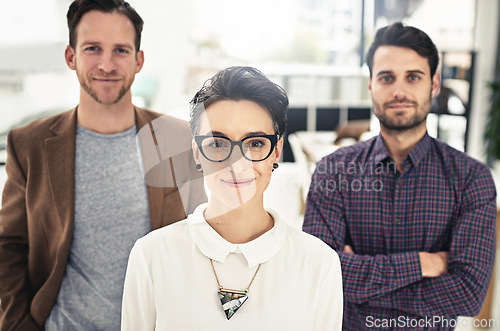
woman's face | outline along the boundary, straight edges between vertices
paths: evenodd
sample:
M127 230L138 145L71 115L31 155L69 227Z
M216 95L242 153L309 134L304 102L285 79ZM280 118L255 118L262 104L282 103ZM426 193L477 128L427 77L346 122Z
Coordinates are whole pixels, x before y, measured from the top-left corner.
M278 163L282 149L283 141L281 137L268 158L258 162L253 162L243 157L241 149L235 145L229 158L221 162L212 162L203 155L193 139L194 156L197 163L201 164L207 186L211 193L210 204L216 204L227 212L255 199L262 201L263 193L269 184L274 163ZM210 105L201 116L200 126L198 135L221 136L234 141L240 141L248 137L259 135L275 135L272 118L266 109L252 101L244 100L239 101L223 100ZM244 145L258 147L264 143L263 138L245 139ZM203 148L206 153L214 145L219 146L213 142Z

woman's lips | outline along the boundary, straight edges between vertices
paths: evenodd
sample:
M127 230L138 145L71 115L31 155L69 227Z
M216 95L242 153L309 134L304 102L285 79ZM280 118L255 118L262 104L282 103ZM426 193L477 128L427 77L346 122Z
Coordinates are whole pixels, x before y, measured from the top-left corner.
M221 179L222 182L226 185L233 188L241 188L246 187L253 183L255 179L253 178L251 179L242 179L236 180L230 179L232 180L227 180Z

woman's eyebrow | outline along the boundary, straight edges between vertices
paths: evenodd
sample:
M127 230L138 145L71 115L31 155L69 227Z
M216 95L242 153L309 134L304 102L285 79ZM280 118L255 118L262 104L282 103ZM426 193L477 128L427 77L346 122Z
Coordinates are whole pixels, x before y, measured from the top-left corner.
M243 135L241 139L247 138L248 137L264 135L268 135L269 134L262 131L251 131L253 132L249 132ZM224 137L229 139L228 135L227 135L222 132L214 130L210 130L212 131L208 131L205 135L209 135L214 136Z
M215 131L211 130L204 134L204 135L213 136L219 136L226 137L227 139L227 135L219 131Z

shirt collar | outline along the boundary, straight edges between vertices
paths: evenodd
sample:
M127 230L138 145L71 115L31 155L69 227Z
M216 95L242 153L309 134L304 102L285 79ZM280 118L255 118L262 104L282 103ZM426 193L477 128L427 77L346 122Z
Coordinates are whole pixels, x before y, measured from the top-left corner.
M419 165L431 146L431 138L426 131L424 136L420 139L413 149L412 149L407 157L409 161L411 161L416 168ZM393 160L388 151L383 138L380 133L375 139L373 150L373 158L376 163L382 162L389 158Z
M431 144L431 138L428 134L427 131L425 134L410 152L408 156L409 160L411 160L411 161L415 167L418 167L424 157L428 152L430 148Z
M387 159L387 158L391 158L392 159L388 151L382 136L380 133L375 139L375 140L372 152L373 158L376 164L381 162Z
M229 242L222 237L208 224L203 215L208 203L204 203L196 208L193 214L189 215L187 220L191 237L202 254L211 259L222 264L230 253L241 252L247 261L249 268L252 268L271 259L281 248L285 241L287 229L286 223L277 217L275 213L269 212L274 220L274 224L273 228L252 241L241 244L234 244Z

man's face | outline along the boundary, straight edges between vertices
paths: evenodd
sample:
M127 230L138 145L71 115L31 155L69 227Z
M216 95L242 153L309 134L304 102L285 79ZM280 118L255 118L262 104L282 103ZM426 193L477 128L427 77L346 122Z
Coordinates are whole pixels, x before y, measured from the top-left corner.
M431 100L436 94L439 88L439 74L435 74L434 78L430 76L430 68L427 59L410 48L391 46L381 46L376 50L373 60L372 76L369 83L369 88L372 97L374 114L379 119L381 126L387 129L399 131L409 130L421 126L425 126L425 120L431 108Z
M75 49L69 46L66 50L66 60L69 67L76 71L82 90L87 93L81 93L81 97L88 96L99 103L108 105L117 103L126 95L131 98L130 88L136 74L141 70L144 60L143 51L135 52L135 32L132 22L124 15L116 12L108 13L92 10L83 15L76 29L76 42Z

